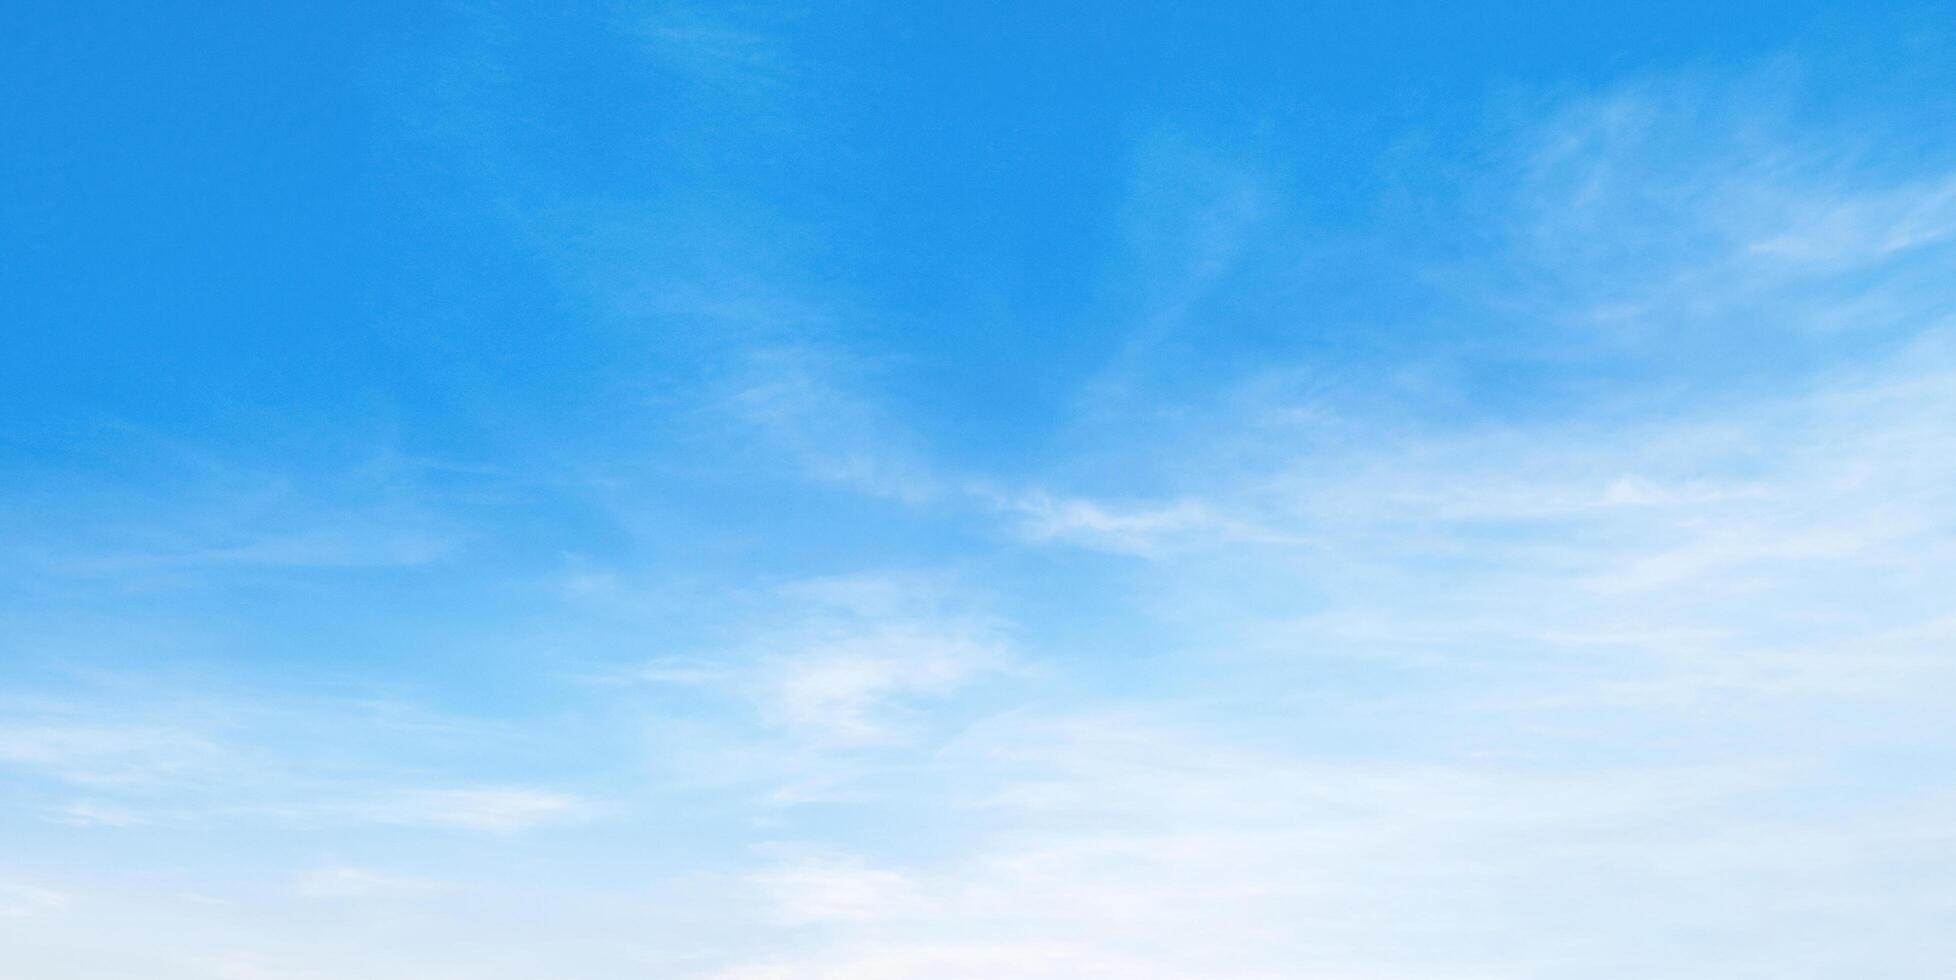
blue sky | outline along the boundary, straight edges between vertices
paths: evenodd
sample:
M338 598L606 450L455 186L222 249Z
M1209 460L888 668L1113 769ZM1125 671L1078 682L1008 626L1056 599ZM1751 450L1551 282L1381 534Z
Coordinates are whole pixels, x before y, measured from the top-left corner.
M0 958L10 976L254 980L588 977L660 980L1420 980L1945 977L1956 960L1956 793L1956 27L1948 5L1554 4L116 4L22 2L0 22Z

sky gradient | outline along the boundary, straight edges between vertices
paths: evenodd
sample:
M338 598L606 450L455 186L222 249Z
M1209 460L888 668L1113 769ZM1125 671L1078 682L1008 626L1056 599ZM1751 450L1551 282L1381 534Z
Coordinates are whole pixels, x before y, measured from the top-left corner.
M1946 4L1220 4L26 3L0 13L0 975L35 980L1523 980L1943 980L1956 965L1956 204L1956 9Z

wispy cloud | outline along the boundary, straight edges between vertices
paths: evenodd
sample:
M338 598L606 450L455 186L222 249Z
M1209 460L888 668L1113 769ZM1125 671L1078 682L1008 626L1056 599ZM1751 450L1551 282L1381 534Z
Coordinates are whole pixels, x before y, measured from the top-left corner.
M754 719L812 749L837 750L899 744L915 738L914 724L925 719L920 707L941 702L987 676L1014 668L1016 659L999 623L956 599L948 585L915 576L856 576L800 581L777 590L774 608L730 648L711 656L656 660L625 672L625 677L661 684L696 685L716 689L743 702Z
M130 453L152 470L144 492L107 491L75 471L50 466L11 492L5 517L13 523L8 549L21 569L37 569L37 578L20 580L23 587L45 588L49 580L103 579L147 586L226 581L228 576L269 569L339 571L417 567L447 556L467 537L452 515L441 511L421 483L428 465L383 453L341 468L284 472L248 462L247 458L194 451L123 434L145 451Z
M876 405L841 382L836 355L807 347L770 349L754 353L745 369L735 375L724 404L732 416L763 435L767 447L780 451L808 477L862 493L914 503L925 501L944 491L939 479L925 463L902 428Z
M1109 552L1143 556L1158 555L1178 540L1234 540L1265 543L1281 539L1282 534L1220 514L1205 502L1186 498L1163 503L1110 502L1081 498L1057 498L1037 491L1012 502L1006 509L1023 515L1023 532L1036 542L1066 543Z
M474 787L402 790L350 811L384 823L459 829L496 834L510 834L577 817L590 811L590 802L568 794L525 787Z
M975 731L946 762L1002 778L988 802L1011 828L976 849L928 866L901 871L842 861L787 865L756 878L756 888L784 898L799 922L823 926L819 940L705 976L886 977L926 968L948 975L1273 977L1294 974L1363 977L1478 976L1588 969L1625 977L1707 963L1734 969L1778 960L1765 948L1630 949L1592 912L1601 907L1663 932L1689 921L1738 935L1843 913L1841 902L1808 900L1782 886L1790 867L1805 886L1826 891L1873 922L1901 889L1915 901L1929 896L1891 861L1934 837L1934 806L1899 822L1871 810L1812 820L1768 815L1790 770L1697 765L1575 770L1478 762L1357 763L1223 745L1178 723L1131 715L1006 722Z
M482 727L387 702L311 701L256 702L202 694L133 677L117 677L107 692L93 692L94 699L139 689L155 700L138 712L120 703L112 710L74 690L61 699L36 699L13 706L14 719L0 726L0 769L10 770L52 824L106 830L160 827L392 825L506 834L593 814L593 801L573 793L491 780L430 782L413 764L417 756L455 746L463 738L494 738Z
M840 922L885 922L906 917L918 899L916 884L902 873L865 864L860 860L807 858L773 867L753 876L751 882L772 899L775 919L790 926Z
M15 881L0 880L0 919L22 919L63 911L70 903L70 897L65 893L52 889Z
M294 889L298 895L305 898L333 900L384 897L408 897L439 893L449 887L445 882L422 877L348 866L331 866L311 869L298 873L294 879Z

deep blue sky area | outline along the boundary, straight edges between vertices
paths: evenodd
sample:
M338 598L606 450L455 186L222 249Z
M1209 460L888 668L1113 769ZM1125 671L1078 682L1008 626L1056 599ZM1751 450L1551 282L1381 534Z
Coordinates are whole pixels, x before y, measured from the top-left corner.
M1135 185L1250 158L1276 161L1279 206L1311 230L1261 266L1291 264L1282 308L1232 312L1220 349L1189 352L1186 385L1241 367L1246 350L1357 358L1399 345L1377 334L1445 304L1403 267L1408 249L1444 260L1481 247L1476 231L1453 224L1477 173L1499 162L1489 134L1546 102L1620 79L1711 72L1735 62L1797 76L1807 114L1836 120L1869 99L1947 109L1946 22L1931 8L1846 17L1821 5L1363 5L877 6L672 12L593 4L439 8L406 5L21 4L8 13L7 290L20 340L6 365L10 410L43 448L89 416L113 415L246 446L354 421L430 450L466 452L527 423L589 422L592 383L612 389L692 380L727 332L646 297L684 279L792 278L835 333L895 363L880 380L941 438L994 454L1050 435L1070 390L1116 350L1163 257L1190 228L1114 228ZM661 33L708 36L695 53L648 58ZM1172 159L1131 174L1135 142L1154 138ZM1904 70L1870 80L1867 53L1888 48ZM1295 306L1324 308L1324 321L1301 327ZM713 31L773 33L773 39L710 38ZM537 405L510 407L510 391L531 392Z

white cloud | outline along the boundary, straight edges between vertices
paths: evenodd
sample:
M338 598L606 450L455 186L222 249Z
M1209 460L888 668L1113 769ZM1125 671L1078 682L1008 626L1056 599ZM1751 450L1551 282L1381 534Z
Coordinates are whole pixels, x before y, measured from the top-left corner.
M618 675L652 683L714 688L742 702L760 726L787 734L801 747L815 751L897 745L912 740L928 706L941 706L982 679L1015 668L1016 661L999 622L967 608L952 586L911 575L830 577L797 581L777 588L769 608L726 649L710 655L655 659Z
M962 631L909 623L877 624L861 631L816 639L788 654L771 657L762 664L761 686L766 710L774 721L836 745L875 743L898 737L904 705L950 695L983 672L997 669L1008 661L998 644Z
M1268 535L1215 514L1210 507L1198 501L1181 500L1158 504L1125 505L1079 498L1056 498L1044 493L1033 493L1013 502L1009 509L1023 515L1023 530L1034 542L1062 542L1119 554L1156 555L1176 539L1188 536L1262 538Z
M168 724L118 724L86 723L56 718L43 721L0 725L0 764L35 770L72 784L95 787L140 787L207 774L227 759L227 753L207 734L187 727Z
M583 816L592 810L590 802L574 795L526 787L477 787L471 788L410 790L396 793L354 812L364 813L379 822L460 829L495 834L511 834Z
M1690 968L1824 978L1856 957L1782 934L1788 922L1881 928L1904 906L1911 930L1930 927L1935 886L1894 860L1942 837L1935 822L1947 803L1897 819L1877 805L1818 815L1786 814L1774 801L1807 774L1800 765L1641 764L1575 768L1525 763L1354 760L1222 744L1199 729L1132 712L1125 715L1008 720L973 731L942 762L997 789L981 802L1001 829L984 841L911 868L892 868L835 858L768 871L758 881L810 935L702 977L852 978L914 975L1048 977L1401 978L1572 975L1631 978ZM1638 937L1743 936L1745 941L1669 946Z
M766 446L781 453L806 476L862 493L916 504L938 496L944 489L901 425L843 381L844 368L838 356L812 347L761 350L750 355L746 369L732 381L722 407L733 417L764 436Z
M23 882L0 880L0 919L24 919L62 911L70 905L70 896L61 891Z
M339 526L263 534L241 541L211 545L195 544L174 549L86 556L62 561L58 566L61 571L88 574L127 574L236 566L256 566L323 569L389 567L421 565L437 559L452 548L454 539L419 530L378 527Z
M302 871L294 878L294 890L300 897L318 899L339 899L381 897L407 897L437 893L448 887L445 883L424 877L391 873L364 868L345 866L329 866Z
M149 818L125 808L103 805L86 801L80 801L61 806L56 811L55 818L57 822L79 827L128 827L145 825L151 822Z
M1797 205L1785 219L1785 229L1748 244L1748 252L1812 269L1846 269L1889 260L1904 252L1941 243L1956 232L1956 178L1842 197L1837 195L1816 196Z
M493 782L430 787L415 770L416 760L469 744L493 755L505 735L492 727L430 713L411 704L382 700L252 698L247 692L193 691L140 674L101 674L94 685L75 685L62 697L16 697L6 706L17 719L0 723L0 768L22 775L19 785L50 823L76 828L139 830L159 828L193 829L251 825L297 827L380 823L510 833L596 811L592 801L571 793Z
M772 904L774 919L790 926L822 923L887 921L912 914L918 898L914 884L904 874L857 861L832 859L805 859L777 866L753 876L751 881Z

